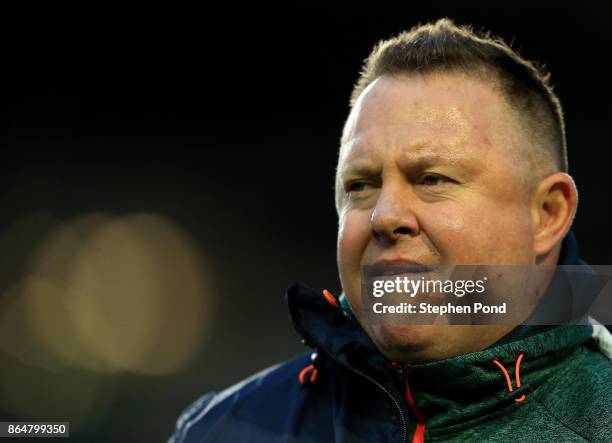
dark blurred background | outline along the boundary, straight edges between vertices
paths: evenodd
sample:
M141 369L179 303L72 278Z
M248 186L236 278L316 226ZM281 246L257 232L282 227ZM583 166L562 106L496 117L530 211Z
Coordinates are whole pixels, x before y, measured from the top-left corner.
M1 19L0 251L0 413L3 420L71 420L73 442L165 442L181 410L203 393L220 388L304 350L288 319L283 297L287 286L297 281L318 289L340 290L335 261L336 220L332 188L338 141L347 110L349 93L362 63L374 43L416 24L446 16L459 23L487 29L509 41L526 57L546 63L565 109L571 171L580 191L579 211L574 226L584 259L594 264L611 264L612 237L608 230L610 88L607 60L612 39L612 7L583 2L566 7L538 2L466 5L462 2L411 3L334 7L317 5L288 8L215 4L196 10L60 9L5 11Z

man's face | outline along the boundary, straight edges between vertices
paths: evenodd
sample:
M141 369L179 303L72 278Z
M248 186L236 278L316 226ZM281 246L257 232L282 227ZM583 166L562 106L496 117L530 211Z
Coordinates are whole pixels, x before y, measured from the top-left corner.
M338 166L337 199L339 208L338 263L342 286L357 317L361 317L361 270L364 265L404 265L489 264L494 265L535 264L532 212L519 154L523 133L509 107L500 95L485 83L456 74L392 78L383 76L371 84L360 97L346 123ZM367 325L362 321L363 326L382 352L390 359L410 359L414 362L436 360L484 348L508 332L510 326L415 326Z

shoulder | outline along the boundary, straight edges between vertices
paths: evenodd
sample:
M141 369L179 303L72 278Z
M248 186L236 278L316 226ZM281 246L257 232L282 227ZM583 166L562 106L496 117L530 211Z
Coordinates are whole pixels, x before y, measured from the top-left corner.
M595 441L612 441L612 362L600 352L585 346L583 350L583 361L572 378L574 386L572 398L568 399L576 404L581 418L578 423L589 431L590 437Z
M268 424L271 428L278 428L278 419L289 417L292 409L298 408L307 392L299 382L298 377L301 370L310 363L308 352L291 359L265 369L221 391L205 394L185 409L178 419L175 434L170 438L169 443L181 443L191 441L206 441L207 435L222 434L227 436L228 432L254 432L248 425L264 426ZM235 426L239 421L242 426Z
M555 376L551 378L548 391L542 401L548 411L553 415L565 426L590 441L612 441L612 363L605 355L590 346L583 345L566 366Z

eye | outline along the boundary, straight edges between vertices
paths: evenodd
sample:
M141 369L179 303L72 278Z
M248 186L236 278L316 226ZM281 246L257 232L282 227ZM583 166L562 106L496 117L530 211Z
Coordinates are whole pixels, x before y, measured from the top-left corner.
M448 182L452 181L452 180L446 177L440 175L434 174L425 174L421 179L420 184L427 186L435 186Z
M347 183L346 190L348 192L356 192L363 191L367 185L367 183L363 182L353 182L348 184Z

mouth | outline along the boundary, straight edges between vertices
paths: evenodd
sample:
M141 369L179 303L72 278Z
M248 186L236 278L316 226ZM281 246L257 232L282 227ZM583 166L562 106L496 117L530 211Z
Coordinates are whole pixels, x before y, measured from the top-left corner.
M375 278L380 277L393 277L397 276L401 277L405 276L412 279L431 274L435 270L433 266L429 266L409 261L401 261L397 260L391 261L380 260L371 265L363 266L362 271L363 275Z
M376 264L372 265L366 266L369 272L366 272L373 276L398 276L418 274L428 274L435 270L431 266L412 264L408 265L390 264Z
M426 274L432 272L435 268L432 266L408 259L398 257L396 258L390 258L380 259L370 264L363 267L363 269L368 271L369 274L384 276L389 276L409 274Z

